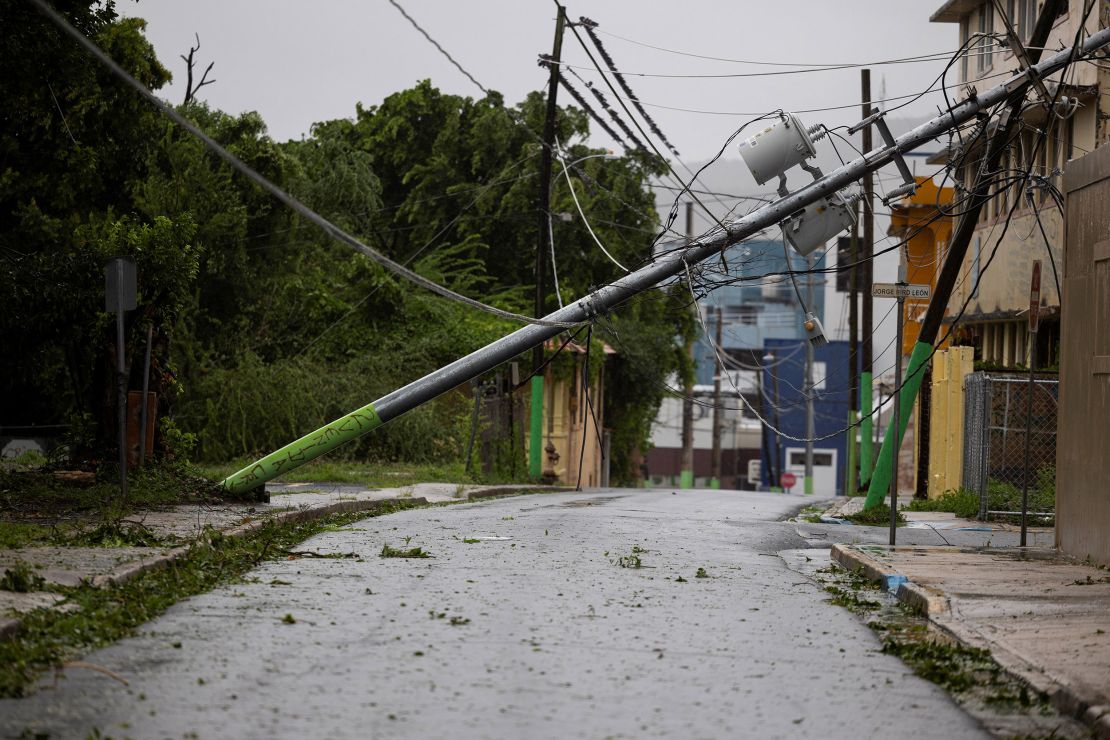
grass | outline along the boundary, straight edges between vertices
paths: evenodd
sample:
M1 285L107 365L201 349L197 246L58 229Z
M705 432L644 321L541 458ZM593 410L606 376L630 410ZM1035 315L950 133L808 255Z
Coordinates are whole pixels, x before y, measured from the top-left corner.
M379 556L383 558L431 558L431 554L419 547L414 547L409 549L395 548L387 543L384 544Z
M290 483L295 482L347 483L362 485L373 488L389 488L409 486L430 481L452 483L462 485L478 482L471 474L467 473L463 462L443 464L375 463L327 458L315 460L280 476L277 481ZM198 470L213 480L221 480L252 463L252 459L242 458L224 463L197 465Z
M940 497L933 499L913 499L906 508L911 511L931 511L950 512L961 518L977 518L980 506L979 495L966 489L945 491Z
M939 511L950 512L960 518L973 519L978 518L980 509L980 496L978 492L962 488L944 492L939 498L926 500L914 499L907 508L912 511ZM1055 513L1055 466L1047 466L1038 470L1034 480L1030 481L1028 493L1028 511L1032 513ZM989 479L987 486L987 508L992 511L1020 511L1022 498L1021 486L994 479ZM1017 521L1019 517L992 514L992 518ZM1038 517L1038 524L1050 524L1042 518Z
M27 562L17 561L12 567L6 569L0 579L0 590L19 593L27 593L42 590L45 585L45 579L37 574Z
M901 603L880 603L880 591L860 574L834 566L817 571L818 579L832 596L830 601L859 614L881 638L882 652L899 657L918 675L946 689L960 705L989 726L994 716L1022 715L1031 727L1041 723L1048 728L1062 722L1046 699L1006 673L991 656L989 651L965 646L933 631L926 620ZM860 591L870 591L876 598L869 598ZM1053 737L1054 733L1035 736Z
M848 515L844 518L858 525L873 526L889 526L891 513L889 505L884 503L880 503L875 506L864 510L855 514ZM905 517L898 511L896 522L897 526L901 526L905 524Z
M50 519L78 514L97 514L109 519L117 519L135 510L157 508L183 503L210 502L228 499L226 492L191 466L179 463L166 463L132 471L128 477L128 496L121 496L118 479L108 469L97 476L74 479L63 478L48 470L0 470L0 515L8 519Z
M72 588L53 587L65 596L67 609L37 609L24 616L18 639L0 641L0 697L19 697L27 694L38 676L83 654L133 634L139 626L156 617L179 600L236 580L264 560L282 558L294 546L314 535L367 517L388 513L402 507L388 507L372 513L364 512L337 515L316 520L269 523L241 537L227 537L216 531L209 531L190 548L187 554L163 568L145 572L124 584L97 588L87 585Z

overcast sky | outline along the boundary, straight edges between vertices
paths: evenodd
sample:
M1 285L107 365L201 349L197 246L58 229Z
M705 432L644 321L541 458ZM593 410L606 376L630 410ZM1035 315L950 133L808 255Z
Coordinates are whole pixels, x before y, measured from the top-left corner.
M794 0L786 3L711 0L596 0L566 5L571 21L585 15L598 23L602 41L634 91L686 163L694 167L716 153L730 133L748 119L776 109L799 111L846 106L840 110L799 113L806 124L843 125L860 120L860 72L858 68L801 72L808 65L871 65L873 97L899 98L922 92L942 72L944 60L879 64L884 61L955 51L957 27L927 21L942 0L924 3L907 0ZM119 12L148 19L147 35L176 80L159 94L178 103L184 94L185 64L180 58L200 35L199 67L216 62L210 77L217 81L200 92L201 99L226 112L259 111L277 140L301 137L315 121L354 116L356 102L371 106L425 78L445 92L476 97L483 93L430 44L388 0L187 0L121 0ZM556 5L550 0L398 0L410 15L484 87L502 92L510 105L545 85L546 73L536 63L539 53L551 53ZM722 169L706 178L710 188L742 193L759 192L731 146ZM606 90L573 33L567 30L562 59L581 76ZM834 338L843 338L844 298L827 291L827 327ZM898 111L897 116L919 120L935 113L942 96L934 92ZM893 280L896 264L892 256L876 263L876 280ZM889 320L878 332L876 349L888 345L894 326ZM615 144L594 126L590 144L609 147ZM827 142L821 142L823 167L836 164ZM890 354L876 361L877 369L890 367ZM876 317L886 314L886 302L876 302ZM876 236L885 232L885 219L878 219ZM763 76L703 77L707 75L753 75Z
M660 127L686 160L706 159L744 119L778 108L792 111L848 105L851 110L804 114L805 121L838 124L857 121L860 96L858 68L760 77L721 78L641 77L636 74L719 75L795 71L800 67L764 66L768 63L809 65L867 63L955 50L957 33L954 25L929 23L928 16L939 4L906 0L794 0L790 2L598 0L566 5L570 20L586 15L596 21L604 44ZM276 139L298 138L316 121L353 115L356 101L370 106L426 77L446 92L474 96L482 93L415 30L387 0L320 0L314 3L286 0L123 0L118 9L148 19L148 35L164 63L175 73L175 84L162 93L178 102L183 94L184 64L179 58L200 34L202 65L213 60L216 83L203 89L202 98L228 112L259 111ZM536 65L537 54L551 52L556 5L548 0L399 0L414 19L484 86L502 92L511 104L545 85L545 71ZM884 84L888 98L920 92L942 71L943 61L874 65L873 94ZM573 33L566 33L563 58L586 79L599 80ZM905 110L913 115L933 111L940 97L931 95ZM643 45L706 56L765 63L745 64L683 56Z

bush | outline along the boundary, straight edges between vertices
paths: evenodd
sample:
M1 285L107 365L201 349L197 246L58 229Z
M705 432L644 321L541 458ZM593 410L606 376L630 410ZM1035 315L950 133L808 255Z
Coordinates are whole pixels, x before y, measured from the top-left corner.
M907 508L911 511L936 511L951 512L961 518L974 518L978 517L980 505L978 493L962 488L962 489L945 491L941 496L935 499L913 499Z
M193 380L178 408L176 423L197 438L196 460L216 463L252 454L271 452L341 416L365 405L403 383L393 381L397 371L371 365L365 359L338 366L301 358L265 363L249 353L234 367L213 369ZM350 458L421 463L440 463L460 459L465 451L468 399L448 394L397 419L333 453Z

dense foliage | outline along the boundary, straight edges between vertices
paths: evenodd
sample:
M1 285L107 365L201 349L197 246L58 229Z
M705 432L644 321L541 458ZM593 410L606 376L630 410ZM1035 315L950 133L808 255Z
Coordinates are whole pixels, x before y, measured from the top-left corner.
M103 312L103 264L114 255L135 258L139 272L139 309L128 315L126 348L131 359L130 387L140 388L146 326L154 327L154 359L150 382L177 424L163 429L158 444L195 436L201 458L222 459L267 450L485 344L518 326L406 284L301 219L225 165L196 140L167 122L23 3L5 3L0 24L14 31L0 50L0 91L7 103L0 113L0 249L4 254L0 323L6 355L16 366L0 376L0 424L66 423L85 462L111 459L114 335L111 317ZM358 106L353 118L321 122L301 141L274 142L258 114L231 115L194 102L179 110L240 158L365 243L453 290L510 310L532 313L535 250L540 238L536 196L544 99L537 92L510 109L496 92L478 100L444 94L426 80L373 106ZM613 427L614 478L632 479L668 374L687 371L675 336L690 328L674 317L689 315L662 293L626 305L597 329L618 352L607 364L607 424ZM647 183L658 164L639 155L608 159L587 146L587 118L575 108L562 108L556 121L577 196L600 238L621 263L634 266L650 256L655 212ZM440 461L460 458L466 437L467 400L450 395L364 439L347 453L377 459ZM572 300L621 274L593 243L557 165L551 208L562 299ZM144 38L142 20L117 18L112 6L73 1L55 6L152 90L170 79Z

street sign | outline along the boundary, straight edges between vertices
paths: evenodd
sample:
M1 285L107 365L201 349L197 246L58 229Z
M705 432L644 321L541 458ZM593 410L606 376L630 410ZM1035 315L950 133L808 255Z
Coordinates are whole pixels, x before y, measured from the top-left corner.
M904 298L927 299L931 297L931 286L926 284L882 283L873 283L872 290L872 297L879 298Z
M1029 307L1029 331L1035 334L1038 330L1041 291L1041 260L1034 260L1033 265L1030 288Z
M783 488L790 489L794 487L797 481L797 479L794 473L788 471L781 473L780 482Z

